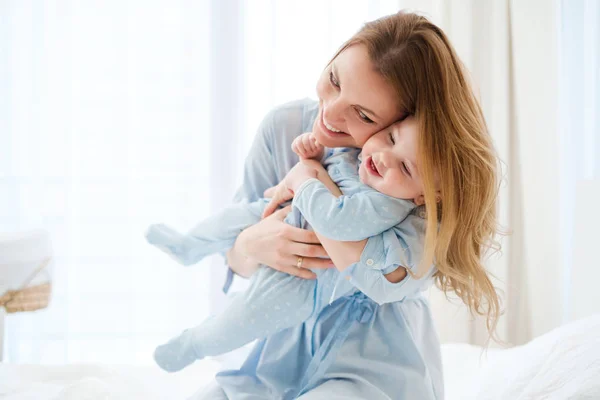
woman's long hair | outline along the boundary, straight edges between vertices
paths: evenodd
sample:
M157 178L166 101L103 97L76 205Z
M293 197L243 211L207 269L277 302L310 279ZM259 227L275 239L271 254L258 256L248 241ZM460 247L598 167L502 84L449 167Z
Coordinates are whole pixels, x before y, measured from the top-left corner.
M497 232L496 204L498 196L498 160L479 104L474 94L464 67L443 31L424 17L402 11L368 23L342 46L334 58L346 48L353 45L365 45L376 70L397 90L400 105L407 114L414 114L419 126L419 154L426 206L436 204L436 193L438 189L442 202L436 207L428 207L424 256L415 275L422 276L434 262L437 268L436 283L444 292L454 291L469 308L471 312L486 316L488 330L493 338L500 313L499 297L483 264L483 257L489 249L500 249L494 238Z

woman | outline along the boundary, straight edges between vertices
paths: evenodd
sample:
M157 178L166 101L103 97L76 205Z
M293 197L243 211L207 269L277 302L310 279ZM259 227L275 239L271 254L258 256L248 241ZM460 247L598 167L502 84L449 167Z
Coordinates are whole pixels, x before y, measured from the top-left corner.
M236 201L255 201L269 187L277 185L298 160L291 150L292 140L303 132L312 131L321 143L329 147L360 147L371 135L410 114L417 115L424 137L437 131L443 134L468 121L475 122L465 130L485 130L480 110L463 75L461 65L445 35L423 17L402 12L369 23L343 46L323 72L317 84L318 103L307 100L290 103L274 110L263 121L246 162L244 183L237 196ZM350 399L443 399L443 387L440 347L427 301L417 292L402 301L378 306L363 295L341 297L299 327L288 329L259 342L240 369L218 374L216 383L196 399ZM315 278L308 268L327 268L333 266L313 233L284 224L283 219L288 210L283 209L242 232L227 257L232 270L240 276L250 277L260 263L308 279ZM496 316L497 300L489 290L489 282L483 276L474 296L462 275L455 274L444 260L446 253L436 247L435 254L445 278L439 282L447 290L455 290L474 311L482 312L481 299L492 300L487 315ZM370 244L345 242L342 254L331 255L336 262L372 264L383 257ZM493 233L493 212L489 211L481 221L472 216L466 224L480 226L474 245L479 246ZM427 243L437 243L437 214L434 209L428 216ZM487 205L491 203L493 182L485 183L479 197ZM385 276L390 282L399 282L407 272L404 268L398 268L398 276ZM427 204L435 204L435 194L431 190L425 194ZM424 265L430 265L434 255L431 251L425 255ZM440 230L441 243L448 241L443 226ZM325 273L339 274L334 268ZM461 202L450 201L451 208ZM442 193L449 191L442 183Z

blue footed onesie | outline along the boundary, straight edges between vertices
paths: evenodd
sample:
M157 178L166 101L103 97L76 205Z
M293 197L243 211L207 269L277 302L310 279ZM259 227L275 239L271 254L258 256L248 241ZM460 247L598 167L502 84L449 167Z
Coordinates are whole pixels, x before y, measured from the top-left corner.
M336 199L316 178L305 182L295 195L293 209L286 218L286 222L298 227L310 227L334 240L353 241L369 238L360 260L341 273L334 269L316 271L317 281L303 280L262 266L253 276L249 290L235 297L225 311L188 330L156 350L155 359L165 370L176 371L198 359L227 352L261 338L240 370L222 372L217 377L218 384L205 399L318 398L323 388L340 387L322 393L323 398L338 394L344 398L441 399L443 387L439 344L427 301L420 292L431 285L435 267L419 280L407 276L401 283L391 283L383 276L401 266L414 270L421 258L425 223L412 202L389 197L361 183L358 178L358 149L336 149L327 151L323 164L344 195ZM195 263L210 254L230 249L241 230L259 221L267 201L259 197L266 188L276 185L299 159L291 150L291 142L300 134L310 130L318 111L317 102L303 100L284 105L271 112L263 122L246 163L244 184L236 196L236 204L203 221L185 236L164 225L152 225L146 239L186 266Z

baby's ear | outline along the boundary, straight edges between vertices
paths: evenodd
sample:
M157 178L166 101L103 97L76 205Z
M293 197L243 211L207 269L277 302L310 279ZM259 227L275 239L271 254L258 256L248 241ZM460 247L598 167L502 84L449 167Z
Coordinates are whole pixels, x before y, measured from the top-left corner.
M424 195L420 195L414 199L413 200L414 203L418 206L425 204L425 200ZM439 191L437 191L436 194L436 203L440 203L441 201L441 195Z
M425 204L425 200L424 195L420 195L413 200L413 201L417 206L421 206L421 205Z

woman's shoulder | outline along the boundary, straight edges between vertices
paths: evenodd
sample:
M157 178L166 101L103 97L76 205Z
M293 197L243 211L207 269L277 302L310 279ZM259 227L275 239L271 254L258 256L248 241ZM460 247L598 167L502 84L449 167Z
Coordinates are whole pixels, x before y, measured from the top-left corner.
M266 124L273 130L280 133L284 132L292 132L298 134L311 130L313 124L318 112L318 102L308 98L304 98L279 105L273 108L266 116L263 121L263 124Z

